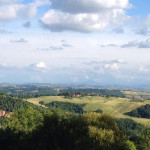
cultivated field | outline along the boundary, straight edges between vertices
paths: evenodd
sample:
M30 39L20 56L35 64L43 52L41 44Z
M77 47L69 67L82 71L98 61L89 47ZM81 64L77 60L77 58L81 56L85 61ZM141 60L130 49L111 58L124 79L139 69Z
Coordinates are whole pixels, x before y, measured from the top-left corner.
M146 92L138 91L122 91L124 94L129 95L150 95L150 92Z
M147 119L131 117L124 115L124 113L129 112L132 110L137 108L146 104L150 104L150 100L146 100L142 102L131 102L131 99L114 97L106 98L107 97L93 96L88 96L81 98L79 98L67 99L62 96L43 96L45 97L33 98L27 100L27 101L37 105L40 105L39 102L44 100L45 104L50 103L54 101L67 102L79 104L87 104L84 106L84 110L88 112L92 111L96 111L96 110L100 109L105 113L107 113L115 117L120 118L131 118L136 121L145 124L150 124L150 119Z

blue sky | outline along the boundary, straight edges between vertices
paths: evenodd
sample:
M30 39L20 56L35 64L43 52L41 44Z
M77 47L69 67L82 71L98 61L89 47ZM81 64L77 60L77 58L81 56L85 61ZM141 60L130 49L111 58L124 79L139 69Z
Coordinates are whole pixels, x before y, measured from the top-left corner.
M148 15L149 14L149 10L150 2L149 0L141 0L143 1L139 0L130 0L130 2L132 5L132 9L129 10L128 14L135 17L139 16L144 17Z
M133 85L137 84L141 85L150 83L150 12L149 8L150 4L150 0L76 0L5 0L0 0L0 82L15 83L52 83L75 84L98 85Z

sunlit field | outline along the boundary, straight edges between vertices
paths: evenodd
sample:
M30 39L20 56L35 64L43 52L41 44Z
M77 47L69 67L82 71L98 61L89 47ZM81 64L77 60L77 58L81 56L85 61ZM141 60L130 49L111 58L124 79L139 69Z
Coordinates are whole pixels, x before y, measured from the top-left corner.
M39 105L40 105L39 102L42 101L46 104L50 103L54 101L66 102L78 104L85 104L85 107L84 105L83 109L88 112L95 111L99 109L103 111L105 113L107 113L115 117L120 118L131 118L136 121L140 123L146 124L150 124L150 119L138 118L132 117L125 115L124 114L124 113L132 111L132 110L142 106L146 104L150 104L150 101L148 100L141 102L132 102L131 99L124 98L112 97L106 98L108 97L92 96L87 96L80 98L76 98L68 99L62 96L43 96L45 97L33 98L27 100L27 101L34 104Z

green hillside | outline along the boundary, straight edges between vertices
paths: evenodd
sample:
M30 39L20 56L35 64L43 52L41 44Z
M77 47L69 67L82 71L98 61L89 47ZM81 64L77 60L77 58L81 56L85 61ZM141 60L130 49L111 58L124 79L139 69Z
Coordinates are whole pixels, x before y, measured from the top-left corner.
M115 117L120 118L130 118L140 123L147 124L149 124L150 123L150 119L141 118L131 117L124 114L135 109L150 103L149 99L141 102L134 102L130 99L126 98L110 97L109 98L105 97L95 96L87 96L80 98L75 98L69 99L65 98L62 96L45 96L43 97L27 99L27 101L40 106L39 102L43 100L45 104L48 104L54 102L64 102L78 104L85 104L85 107L84 105L83 110L89 112L98 110L102 110L105 113L107 113Z

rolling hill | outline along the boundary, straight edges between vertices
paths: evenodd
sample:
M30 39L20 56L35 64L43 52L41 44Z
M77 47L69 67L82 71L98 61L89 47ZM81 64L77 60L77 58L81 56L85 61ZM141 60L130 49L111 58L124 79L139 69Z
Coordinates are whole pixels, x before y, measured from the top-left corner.
M140 118L133 117L125 115L125 113L129 112L135 109L150 103L150 101L149 100L145 100L141 102L134 102L130 99L126 98L113 97L109 97L93 96L87 96L80 98L76 98L68 99L62 96L43 96L43 97L27 99L26 101L37 105L40 106L39 102L43 100L45 105L54 102L63 102L77 104L84 104L83 109L84 111L89 112L98 110L102 110L105 113L107 113L117 118L130 118L140 123L147 124L149 124L150 123L150 119Z

